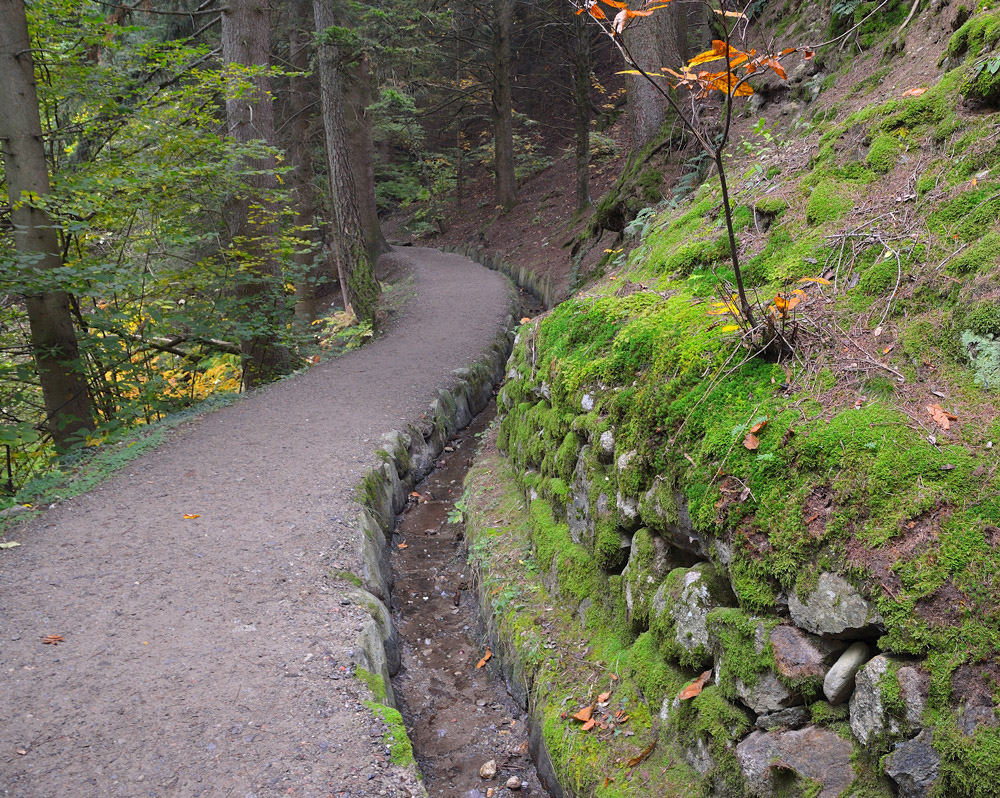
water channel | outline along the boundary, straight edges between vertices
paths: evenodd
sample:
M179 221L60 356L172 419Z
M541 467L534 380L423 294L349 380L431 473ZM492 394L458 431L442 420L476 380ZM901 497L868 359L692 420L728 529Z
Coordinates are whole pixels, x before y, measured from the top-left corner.
M479 438L497 413L494 401L448 444L431 472L414 490L393 535L393 614L401 639L402 669L392 682L429 795L468 798L548 798L529 753L529 718L509 695L495 658L482 663L489 645L479 619L479 608L471 571L467 563L463 524L454 506L463 493L463 481L473 461Z

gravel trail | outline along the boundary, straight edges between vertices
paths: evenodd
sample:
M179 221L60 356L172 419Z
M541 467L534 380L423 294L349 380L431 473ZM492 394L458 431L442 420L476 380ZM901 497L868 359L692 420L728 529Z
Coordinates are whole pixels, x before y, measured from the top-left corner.
M59 505L16 530L22 546L0 554L0 795L37 798L108 796L417 796L412 777L388 762L379 722L363 704L368 691L347 674L364 611L340 599L345 584L327 576L332 571L359 570L353 487L375 460L381 434L421 414L454 369L471 364L494 339L511 309L506 279L465 259L428 249L400 248L390 255L413 272L415 297L379 341L179 427L164 446L134 462L98 490ZM56 646L40 643L45 635L62 635L66 641Z

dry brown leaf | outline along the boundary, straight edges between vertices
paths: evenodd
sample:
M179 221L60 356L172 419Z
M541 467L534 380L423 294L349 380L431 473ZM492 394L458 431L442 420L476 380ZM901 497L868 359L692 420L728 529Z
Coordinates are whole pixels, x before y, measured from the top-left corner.
M606 702L610 698L611 694L610 692L603 692L598 697L598 702L602 703Z
M583 731L588 731L596 726L596 722L593 718L584 723L582 727L581 727Z
M642 763L646 759L648 758L655 748L657 741L655 737L652 742L636 756L629 759L626 763L626 767L632 768Z
M751 434L755 434L759 432L767 425L769 419L764 419L764 420L752 426L749 430Z
M617 681L619 678L616 674L612 673L611 672L610 677L612 681Z
M927 405L927 411L938 425L945 430L949 430L951 421L957 420L957 416L947 412L938 404Z
M408 547L408 544L405 542L401 542L403 543L398 544L397 548L400 549L404 549Z
M745 448L751 451L757 450L760 444L758 437L751 432L745 436L743 443Z
M694 682L682 689L678 695L679 700L685 700L693 698L701 693L706 683L712 675L712 668L701 674Z
M63 636L59 635L48 635L41 638L42 644L57 645L60 643L65 642Z
M592 720L593 706L586 706L571 716L573 719L585 722Z
M902 93L901 97L915 97L919 96L923 94L928 90L927 87L921 87L917 88L912 88Z

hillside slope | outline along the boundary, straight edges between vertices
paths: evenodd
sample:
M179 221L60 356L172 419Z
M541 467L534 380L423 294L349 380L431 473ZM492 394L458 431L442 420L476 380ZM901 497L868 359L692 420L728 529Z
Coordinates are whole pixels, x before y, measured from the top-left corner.
M617 215L625 229L584 291L522 328L502 394L497 444L507 461L488 454L470 482L470 504L482 577L513 672L526 686L549 754L568 794L951 796L1000 796L1000 742L1000 491L997 392L1000 372L1000 10L938 3L906 22L911 4L888 3L841 50L822 53L752 99L730 162L741 255L759 315L769 315L791 345L779 356L752 350L750 335L734 320L718 180L711 175L686 197L641 212L629 202L642 175L620 182L599 205L592 232ZM788 5L768 13L781 43L814 42L846 22ZM571 716L581 706L600 722L586 727ZM706 679L678 699L678 689L704 671ZM864 2L849 11L859 21L877 7ZM510 575L514 555L523 572Z

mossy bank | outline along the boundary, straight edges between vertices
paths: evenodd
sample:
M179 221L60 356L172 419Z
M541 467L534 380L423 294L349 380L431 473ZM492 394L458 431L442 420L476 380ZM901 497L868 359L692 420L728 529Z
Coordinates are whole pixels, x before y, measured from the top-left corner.
M661 205L624 230L630 253L609 253L604 275L582 293L521 328L499 399L498 449L470 479L474 548L514 673L533 706L556 773L569 795L997 796L1000 767L1000 478L1000 429L995 391L1000 383L1000 182L997 102L983 84L997 45L998 11L950 9L936 78L923 90L849 111L823 102L824 79L793 108L796 133L750 143L746 170L733 181L741 256L760 311L783 321L792 348L779 361L749 350L729 308L730 281L718 183L711 177L684 200ZM892 37L887 24L863 29L865 46L875 50ZM712 674L696 697L678 699L679 690L708 669ZM571 715L590 704L602 723L586 731ZM818 69L849 81L849 64L828 58ZM887 18L898 29L907 9L892 3ZM640 764L626 765L655 739L657 746ZM800 297L793 315L779 312L789 296ZM791 151L803 141L814 147L807 158Z

